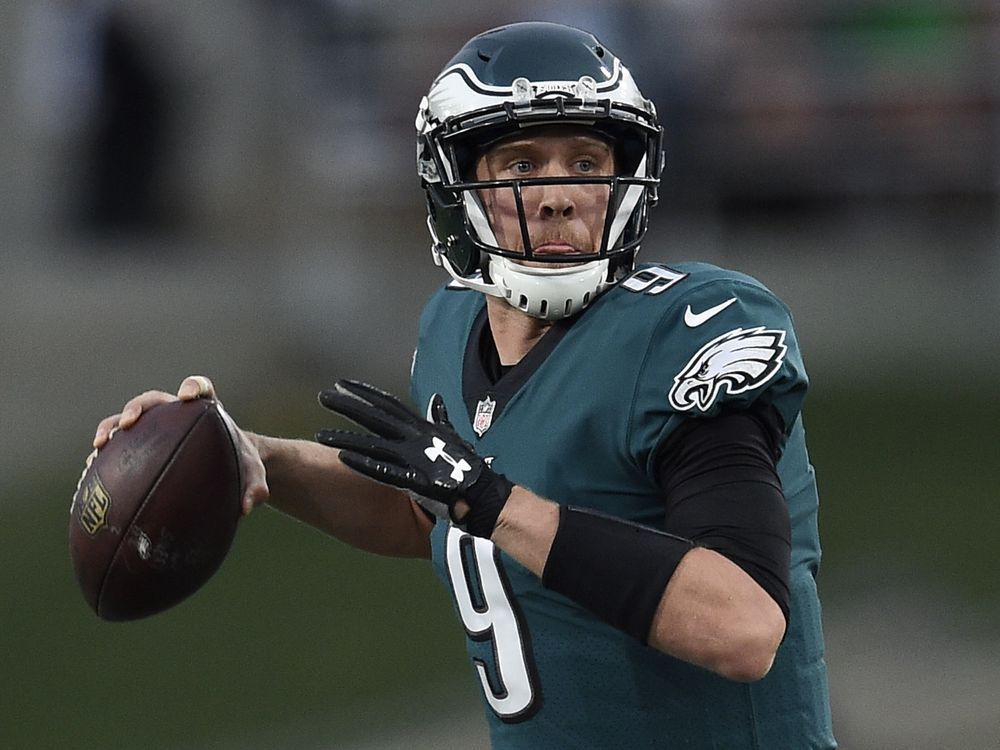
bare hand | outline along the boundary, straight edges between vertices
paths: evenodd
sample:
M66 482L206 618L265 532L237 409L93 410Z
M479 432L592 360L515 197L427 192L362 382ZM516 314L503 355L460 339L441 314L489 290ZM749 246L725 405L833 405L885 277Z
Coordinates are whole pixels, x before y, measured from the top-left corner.
M105 418L98 425L93 442L96 451L104 446L117 429L126 430L135 424L144 412L157 405L174 401L201 398L218 399L210 378L198 375L185 378L180 385L176 396L163 391L147 391L129 400L118 413ZM243 481L242 512L247 515L257 506L266 502L269 496L265 469L255 440L255 436L240 429L225 410L220 409L229 427L238 453Z

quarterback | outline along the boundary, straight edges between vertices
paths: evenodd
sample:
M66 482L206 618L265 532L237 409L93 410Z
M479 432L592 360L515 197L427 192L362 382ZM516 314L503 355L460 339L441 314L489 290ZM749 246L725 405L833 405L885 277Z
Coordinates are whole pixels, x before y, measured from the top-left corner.
M433 258L450 279L431 296L422 315L411 380L411 406L371 385L342 379L320 394L321 404L361 426L363 431L322 430L313 441L284 440L238 430L246 481L244 511L266 502L360 548L383 554L431 558L466 631L469 657L495 748L833 748L816 574L818 569L817 494L800 412L808 383L789 310L768 288L749 276L702 263L636 264L663 167L660 120L621 60L589 33L552 23L521 23L487 31L471 39L436 77L416 116L418 172L425 192ZM96 446L116 427L127 429L152 405L175 398L215 397L214 385L204 376L191 376L173 396L150 390L98 425Z

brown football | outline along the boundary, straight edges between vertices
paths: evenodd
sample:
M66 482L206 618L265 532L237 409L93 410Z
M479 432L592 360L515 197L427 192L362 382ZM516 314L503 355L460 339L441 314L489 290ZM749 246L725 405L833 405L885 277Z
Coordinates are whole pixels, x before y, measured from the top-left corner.
M72 502L69 535L70 552L76 576L85 598L99 617L108 620L131 620L161 612L193 594L216 572L230 549L240 519L241 476L234 440L217 402L207 399L162 404L150 409L128 430L117 430L92 459L81 478Z

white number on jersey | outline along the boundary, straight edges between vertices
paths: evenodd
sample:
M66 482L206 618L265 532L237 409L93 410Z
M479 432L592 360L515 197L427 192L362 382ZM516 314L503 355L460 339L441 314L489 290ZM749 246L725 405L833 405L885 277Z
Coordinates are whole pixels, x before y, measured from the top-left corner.
M478 658L473 659L487 701L498 717L507 722L518 722L530 717L539 707L540 697L529 652L526 646L527 633L520 616L512 603L512 598L500 568L499 553L491 541L470 535L450 525L446 543L446 556L449 575L460 615L469 637L477 641L492 640L495 666L492 674L490 665Z
M660 294L688 276L688 274L674 271L664 266L654 265L636 272L620 284L622 287L633 292L653 295Z

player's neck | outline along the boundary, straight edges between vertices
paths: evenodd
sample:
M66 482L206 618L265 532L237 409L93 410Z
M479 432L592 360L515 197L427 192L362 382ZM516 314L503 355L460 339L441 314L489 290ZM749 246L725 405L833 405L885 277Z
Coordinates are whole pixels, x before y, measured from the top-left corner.
M542 320L528 315L513 307L503 299L487 295L486 301L490 327L500 360L501 365L507 366L517 364L535 345L552 325L551 321Z

